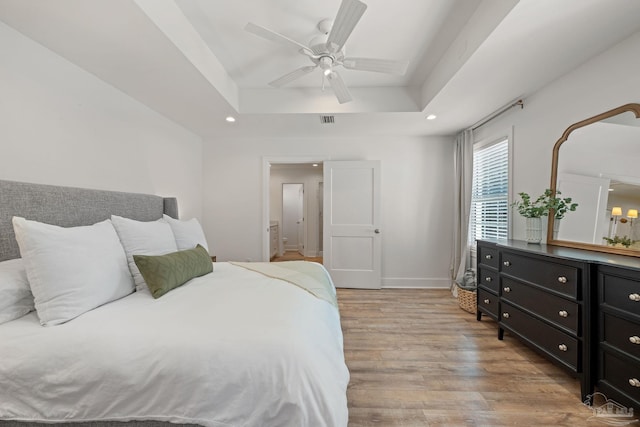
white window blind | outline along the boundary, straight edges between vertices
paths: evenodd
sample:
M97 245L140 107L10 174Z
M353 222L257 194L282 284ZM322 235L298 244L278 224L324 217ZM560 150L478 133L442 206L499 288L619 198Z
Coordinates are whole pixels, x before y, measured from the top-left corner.
M474 148L473 159L473 178L469 238L470 245L475 246L475 239L499 239L508 237L508 168L508 139L505 138L481 147Z

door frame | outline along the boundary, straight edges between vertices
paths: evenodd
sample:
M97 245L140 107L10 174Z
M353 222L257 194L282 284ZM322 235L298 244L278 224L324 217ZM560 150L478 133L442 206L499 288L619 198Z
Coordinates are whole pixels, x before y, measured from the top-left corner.
M263 156L262 160L263 176L262 231L262 262L269 262L270 258L270 238L269 234L270 222L270 170L271 164L297 164L320 163L331 160L331 158L327 156Z

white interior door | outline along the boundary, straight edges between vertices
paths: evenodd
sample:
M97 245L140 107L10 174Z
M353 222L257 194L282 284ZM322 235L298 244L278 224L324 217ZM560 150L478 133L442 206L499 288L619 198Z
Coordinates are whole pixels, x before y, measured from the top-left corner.
M282 232L285 251L300 251L304 244L303 215L303 184L293 183L282 183Z
M326 161L324 165L324 228L323 263L330 273L334 282L337 287L379 289L381 285L381 241L380 218L380 161Z
M592 177L566 173L561 173L558 178L558 189L561 193L560 198L570 194L573 202L578 203L578 209L574 212L567 212L565 219L561 220L557 238L561 240L573 241L594 244L603 244L603 236L608 236L609 230L609 215L607 211L608 188L610 180L606 178Z
M297 214L298 218L297 223L297 240L298 244L297 249L298 253L304 256L304 251L306 243L305 234L304 211L304 184L300 184L298 189L297 208Z

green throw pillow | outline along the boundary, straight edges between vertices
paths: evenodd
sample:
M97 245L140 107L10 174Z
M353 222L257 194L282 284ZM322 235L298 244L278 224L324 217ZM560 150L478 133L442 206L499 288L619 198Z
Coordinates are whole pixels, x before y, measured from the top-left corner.
M145 281L153 297L158 298L173 289L177 288L193 278L204 275L213 271L213 266L211 258L206 250L201 245L197 245L195 249L184 250L159 256L133 255L133 259Z

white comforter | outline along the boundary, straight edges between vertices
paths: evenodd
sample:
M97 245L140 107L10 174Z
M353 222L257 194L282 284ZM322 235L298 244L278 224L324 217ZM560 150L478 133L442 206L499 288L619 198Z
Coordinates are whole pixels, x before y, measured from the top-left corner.
M225 263L215 263L213 273L194 280L156 300L142 291L89 312L61 326L41 327L34 313L0 326L0 420L20 420L27 421L156 420L216 426L346 426L348 418L346 396L349 375L344 359L339 313L332 305L291 284Z

